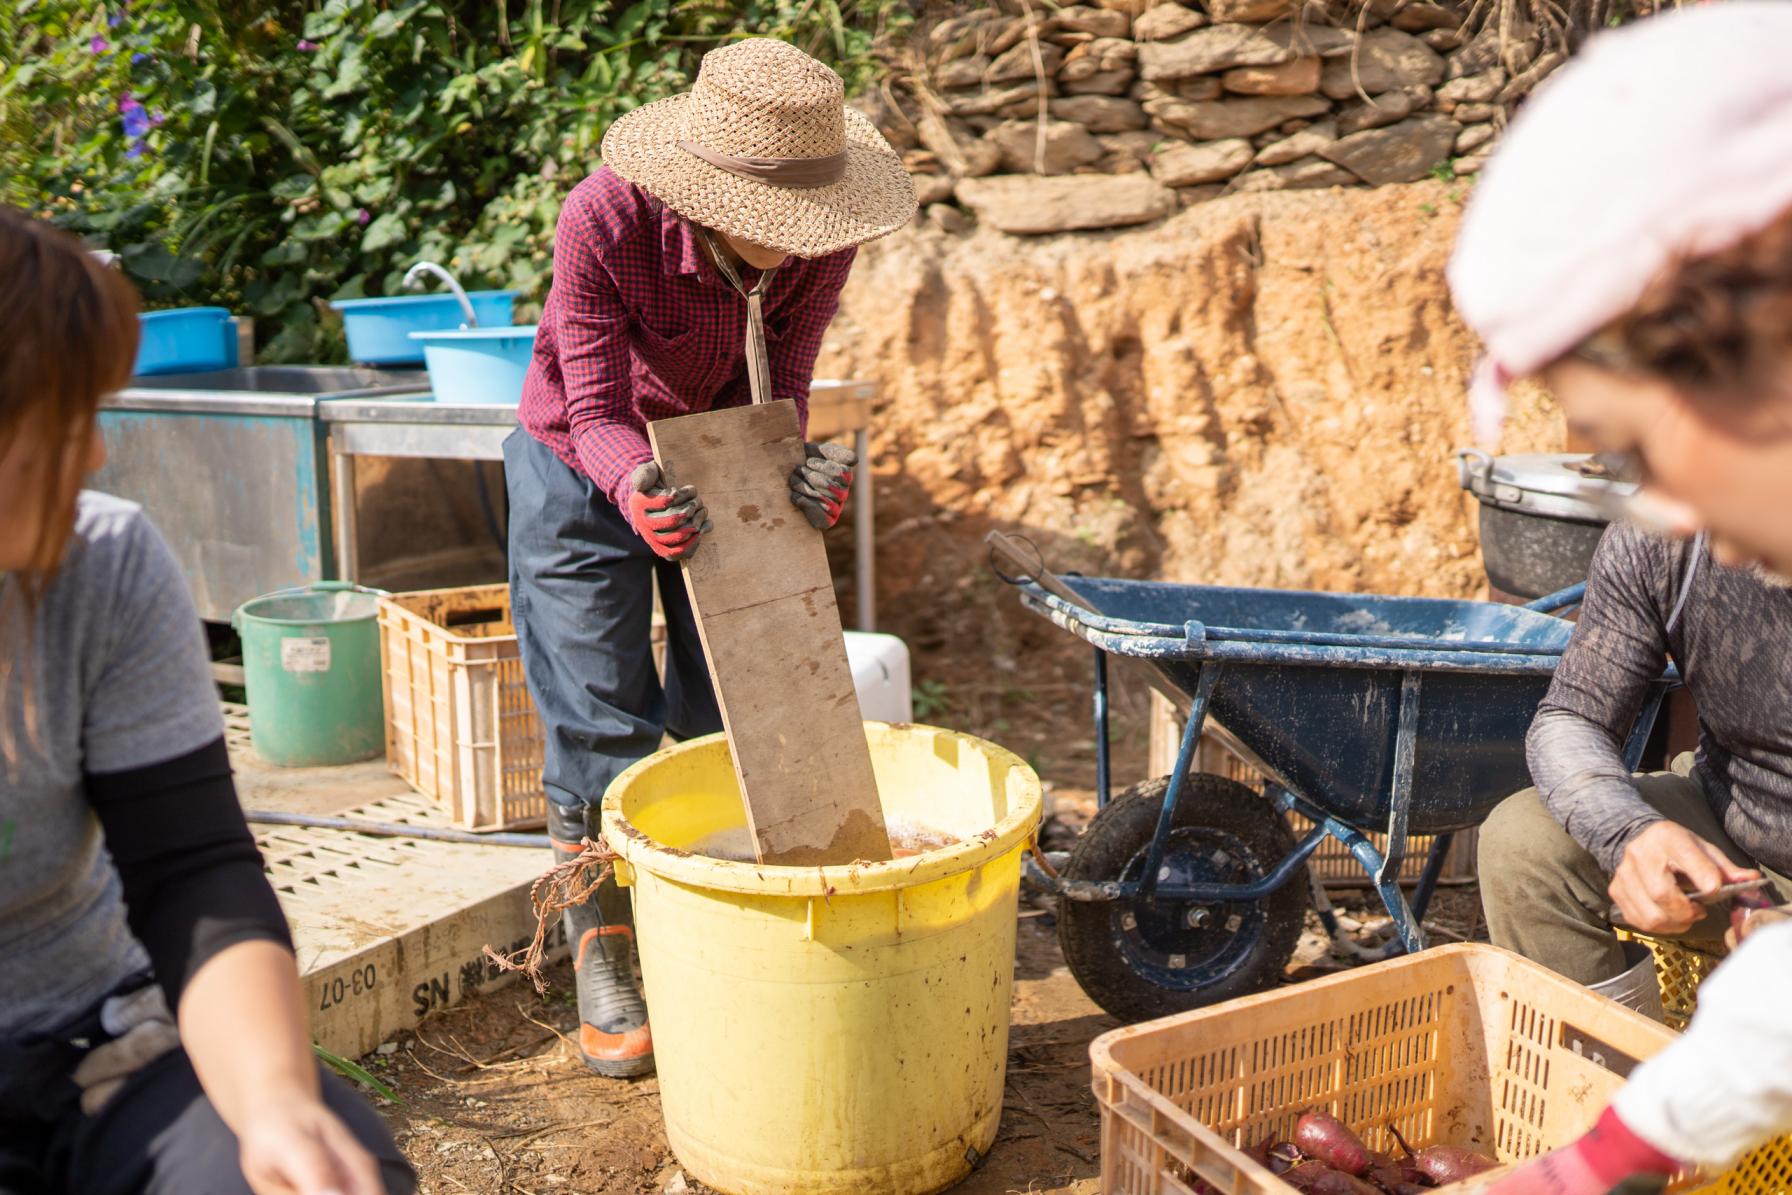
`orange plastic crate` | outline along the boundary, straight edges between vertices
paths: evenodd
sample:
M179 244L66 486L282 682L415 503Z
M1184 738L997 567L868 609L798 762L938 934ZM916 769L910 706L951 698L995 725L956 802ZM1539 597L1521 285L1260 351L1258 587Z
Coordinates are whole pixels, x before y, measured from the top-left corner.
M1091 1046L1095 1093L1102 1110L1102 1190L1110 1195L1191 1195L1193 1175L1228 1195L1293 1192L1293 1188L1243 1155L1242 1147L1267 1138L1287 1138L1302 1112L1320 1108L1342 1119L1373 1148L1395 1151L1391 1125L1417 1147L1438 1143L1470 1146L1510 1164L1570 1142L1592 1124L1633 1066L1675 1040L1671 1030L1511 953L1482 945L1456 945L1105 1034ZM1741 1166L1698 1191L1762 1193L1785 1189L1781 1180L1729 1185Z
M380 600L379 615L386 695L387 755L390 767L421 792L442 804L457 825L477 831L541 826L545 822L546 798L541 782L543 735L539 717L526 686L505 585L491 585L398 594Z

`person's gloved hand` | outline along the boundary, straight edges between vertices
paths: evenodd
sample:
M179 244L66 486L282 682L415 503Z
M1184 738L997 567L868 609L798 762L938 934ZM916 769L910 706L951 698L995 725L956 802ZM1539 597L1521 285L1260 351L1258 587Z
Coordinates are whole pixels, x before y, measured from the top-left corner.
M1638 1175L1668 1175L1682 1168L1680 1163L1656 1149L1631 1131L1609 1107L1591 1130L1570 1145L1542 1156L1486 1187L1483 1195L1604 1195L1626 1179Z
M824 530L835 526L851 490L857 458L852 450L838 445L811 442L806 444L806 459L791 475L789 480L792 501L804 514L815 529Z
M711 529L706 509L691 486L673 489L664 485L660 467L652 461L638 466L630 476L626 515L633 528L658 556L670 560L680 559L695 552L700 534Z

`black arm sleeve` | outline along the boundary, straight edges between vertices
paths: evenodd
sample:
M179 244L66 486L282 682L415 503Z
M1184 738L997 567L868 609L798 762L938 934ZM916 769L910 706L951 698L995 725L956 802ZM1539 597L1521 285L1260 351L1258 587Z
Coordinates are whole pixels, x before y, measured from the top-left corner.
M226 746L222 737L194 752L160 764L118 773L86 775L85 786L121 880L130 928L146 948L172 1010L192 977L207 961L231 945L250 940L270 940L292 948L289 930L236 797Z

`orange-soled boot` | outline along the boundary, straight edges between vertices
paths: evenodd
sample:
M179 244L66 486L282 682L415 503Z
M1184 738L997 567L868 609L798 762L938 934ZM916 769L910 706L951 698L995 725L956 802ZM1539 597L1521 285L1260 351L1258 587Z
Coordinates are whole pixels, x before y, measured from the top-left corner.
M564 930L573 953L580 1023L579 1046L586 1065L601 1076L621 1078L644 1076L654 1071L653 1047L644 998L633 976L634 935L629 897L611 877L587 902L563 911ZM557 863L578 854L587 829L584 809L568 809L550 802L548 827Z

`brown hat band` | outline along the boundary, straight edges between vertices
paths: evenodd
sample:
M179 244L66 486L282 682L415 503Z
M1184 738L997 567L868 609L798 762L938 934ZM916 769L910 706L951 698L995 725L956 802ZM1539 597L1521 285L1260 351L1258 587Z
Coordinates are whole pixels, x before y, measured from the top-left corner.
M803 188L819 188L838 182L844 176L847 163L847 151L821 157L773 158L735 156L716 152L692 141L681 140L677 143L681 149L719 168L741 177L782 187Z

